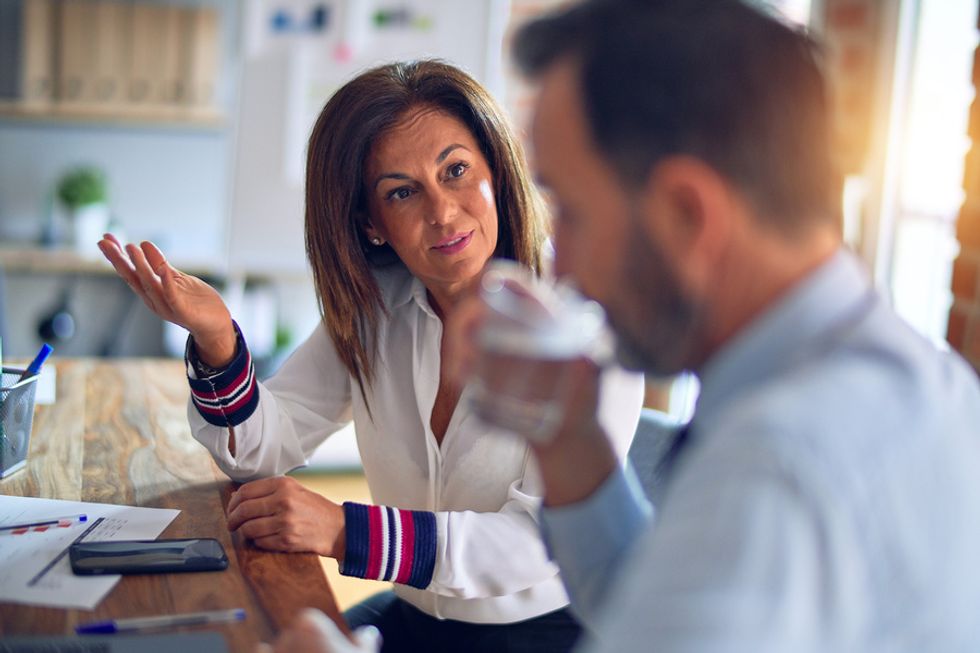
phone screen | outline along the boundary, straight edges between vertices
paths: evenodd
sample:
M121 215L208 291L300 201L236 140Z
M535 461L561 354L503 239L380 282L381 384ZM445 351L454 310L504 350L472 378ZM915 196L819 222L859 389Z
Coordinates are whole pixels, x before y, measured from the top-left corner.
M80 575L109 574L159 573L221 570L228 567L228 559L221 545L216 539L195 539L143 540L88 542L71 545L69 552L73 572Z

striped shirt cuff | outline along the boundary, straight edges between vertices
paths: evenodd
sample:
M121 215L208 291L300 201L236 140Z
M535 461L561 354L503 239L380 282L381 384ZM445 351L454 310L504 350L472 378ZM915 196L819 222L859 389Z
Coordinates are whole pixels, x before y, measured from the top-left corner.
M402 510L386 506L367 505L345 502L343 506L345 514L346 546L345 557L340 566L340 572L345 575L375 580L390 581L424 589L430 584L435 564L437 541L435 514L431 512Z
M251 357L238 325L234 324L238 337L238 344L236 356L228 366L215 374L204 378L196 379L188 376L192 401L199 414L212 425L233 427L239 425L252 415L258 404L259 389L256 382L254 368ZM192 345L190 337L185 357L189 366Z

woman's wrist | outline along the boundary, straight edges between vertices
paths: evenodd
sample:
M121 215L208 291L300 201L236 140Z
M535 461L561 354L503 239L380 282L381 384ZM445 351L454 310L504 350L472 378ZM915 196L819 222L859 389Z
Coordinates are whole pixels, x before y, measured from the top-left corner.
M206 334L192 333L196 355L200 361L209 367L218 369L226 367L233 361L237 353L237 334L233 325L229 319L227 328L213 334Z
M346 521L345 512L342 506L336 504L332 504L331 510L334 514L333 519L339 526L334 539L332 550L326 554L339 562L344 559L346 552Z

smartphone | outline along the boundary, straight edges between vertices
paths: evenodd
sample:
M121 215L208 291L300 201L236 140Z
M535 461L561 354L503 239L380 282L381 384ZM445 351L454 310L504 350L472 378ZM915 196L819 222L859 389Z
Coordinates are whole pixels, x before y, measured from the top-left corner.
M228 558L220 542L212 538L194 539L131 540L127 541L100 541L72 544L69 548L69 555L73 572L77 575L164 573L225 570L228 565Z

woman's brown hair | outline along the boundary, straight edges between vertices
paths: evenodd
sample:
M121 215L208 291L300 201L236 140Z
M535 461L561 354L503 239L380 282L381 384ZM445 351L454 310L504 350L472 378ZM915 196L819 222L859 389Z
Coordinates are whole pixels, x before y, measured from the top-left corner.
M312 267L320 313L341 360L357 381L363 396L372 379L372 361L377 343L377 327L386 309L372 269L395 257L386 245L382 249L383 256L368 242L364 230L368 210L363 171L373 144L414 107L434 107L456 118L471 129L492 172L498 217L498 242L493 256L514 259L540 274L541 248L544 242L543 205L530 179L521 147L501 109L487 91L465 72L441 61L421 60L383 65L364 72L340 88L325 105L314 126L308 148L305 225L307 255Z

